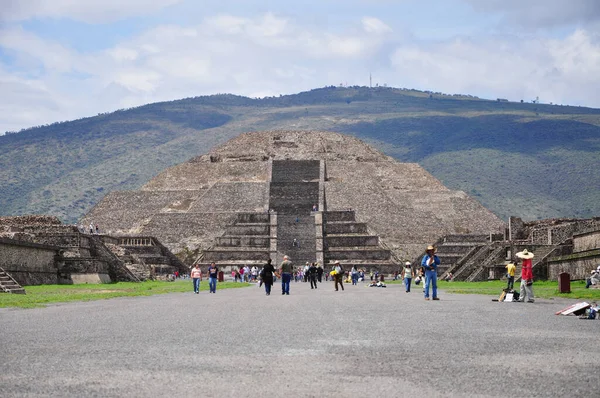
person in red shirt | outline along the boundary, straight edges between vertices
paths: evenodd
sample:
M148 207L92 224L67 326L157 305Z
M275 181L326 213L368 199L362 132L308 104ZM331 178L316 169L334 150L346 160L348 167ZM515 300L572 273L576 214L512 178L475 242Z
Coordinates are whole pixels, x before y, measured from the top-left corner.
M516 256L522 260L522 267L521 280L519 302L524 302L527 298L527 302L534 303L533 282L532 263L533 253L529 252L526 249L521 252L516 253Z

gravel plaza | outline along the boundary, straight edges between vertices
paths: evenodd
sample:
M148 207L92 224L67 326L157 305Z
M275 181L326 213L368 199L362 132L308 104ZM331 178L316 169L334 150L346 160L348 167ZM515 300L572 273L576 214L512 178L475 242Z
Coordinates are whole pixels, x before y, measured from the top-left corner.
M400 285L389 285L384 289L345 285L346 291L335 292L329 281L312 291L308 283L292 283L289 297L280 295L280 284L275 283L271 297L255 286L241 289L223 289L212 295L203 290L199 295L184 293L61 304L35 309L0 309L0 396L107 397L262 397L405 397L495 397L518 396L529 397L600 397L598 374L600 367L600 322L554 314L575 301L538 299L534 304L492 302L492 296L440 294L441 301L425 301L419 287L407 294Z

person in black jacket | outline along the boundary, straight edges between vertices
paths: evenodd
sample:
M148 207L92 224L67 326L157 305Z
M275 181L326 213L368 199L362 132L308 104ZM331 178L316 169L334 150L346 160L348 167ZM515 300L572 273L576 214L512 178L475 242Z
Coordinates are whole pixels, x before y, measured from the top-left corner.
M315 263L313 261L310 266L308 270L308 277L310 281L311 285L311 289L316 289L317 287L317 268Z
M317 271L317 278L319 283L323 282L322 281L322 276L324 271L323 269L317 261L316 265Z
M272 260L268 259L267 263L264 266L261 273L261 280L262 282L265 286L265 291L267 296L269 296L271 292L271 288L273 284L273 274L275 270L272 264Z

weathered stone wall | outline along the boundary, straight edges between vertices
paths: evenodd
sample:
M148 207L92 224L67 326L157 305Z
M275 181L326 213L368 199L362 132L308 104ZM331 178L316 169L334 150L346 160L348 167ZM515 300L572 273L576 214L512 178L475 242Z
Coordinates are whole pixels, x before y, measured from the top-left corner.
M575 252L590 251L588 250L600 249L600 231L594 231L596 232L591 232L579 235L573 236L573 244L574 246L573 251Z
M367 223L371 233L379 235L388 247L394 251L399 258L412 259L423 253L424 248L444 235L455 234L497 232L504 229L504 223L493 214L463 192L447 190L440 182L417 165L411 164L401 164L389 161L375 162L357 162L337 161L327 163L328 179L326 183L327 211L350 209L355 209L357 221Z
M591 270L594 270L600 263L600 249L594 251L566 256L555 258L548 262L548 279L553 280L557 280L559 274L563 272L570 273L570 280L583 280L589 277Z
M198 200L197 199L189 209L189 213L224 212L238 211L239 212L259 212L268 210L267 182L235 182L229 183L223 182L212 185Z
M208 188L216 183L223 181L223 177L227 176L227 182L267 182L268 173L267 168L268 164L267 159L254 161L236 161L223 157L217 162L210 162L210 156L205 155L185 163L169 168L142 187L143 191L175 191L184 189L189 190L203 190ZM248 150L254 149L249 146Z
M124 233L140 233L143 226L153 215L160 212L169 213L178 213L187 211L194 201L206 191L204 190L180 190L176 191L134 191L114 192L110 193L87 214L80 222L86 230L89 223L98 224L101 232L109 234Z
M593 218L591 219L552 219L536 221L525 223L525 228L529 231L528 238L533 244L558 244L572 237L573 235L600 230L600 218Z
M59 251L59 248L27 242L15 241L10 239L0 238L0 267L10 274L20 285L56 284L57 280L58 266L56 262L56 257Z
M178 214L167 214L161 213L152 217L148 223L142 230L144 234L157 237L172 252L177 253L186 247L192 249L199 248L206 249L214 245L215 238L223 235L227 226L233 223L236 219L236 213L200 213Z
M11 226L30 226L34 225L41 226L62 225L61 221L55 216L39 215L27 215L25 216L20 216L0 217L0 226L4 225Z

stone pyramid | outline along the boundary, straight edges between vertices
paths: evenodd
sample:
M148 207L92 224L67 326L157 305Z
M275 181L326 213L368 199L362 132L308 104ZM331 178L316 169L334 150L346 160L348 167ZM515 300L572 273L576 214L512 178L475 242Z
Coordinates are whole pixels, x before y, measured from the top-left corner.
M424 247L449 234L484 234L504 232L505 223L464 192L450 190L417 164L397 162L356 138L336 133L307 131L270 131L245 133L212 150L208 153L167 169L137 191L111 192L80 221L84 224L97 223L104 232L124 235L131 234L155 236L173 252L198 249L204 256L202 262L215 261L227 266L250 262L263 262L267 258L296 252L298 261L331 261L335 258L360 265L411 260L422 254ZM299 249L292 240L297 238Z

